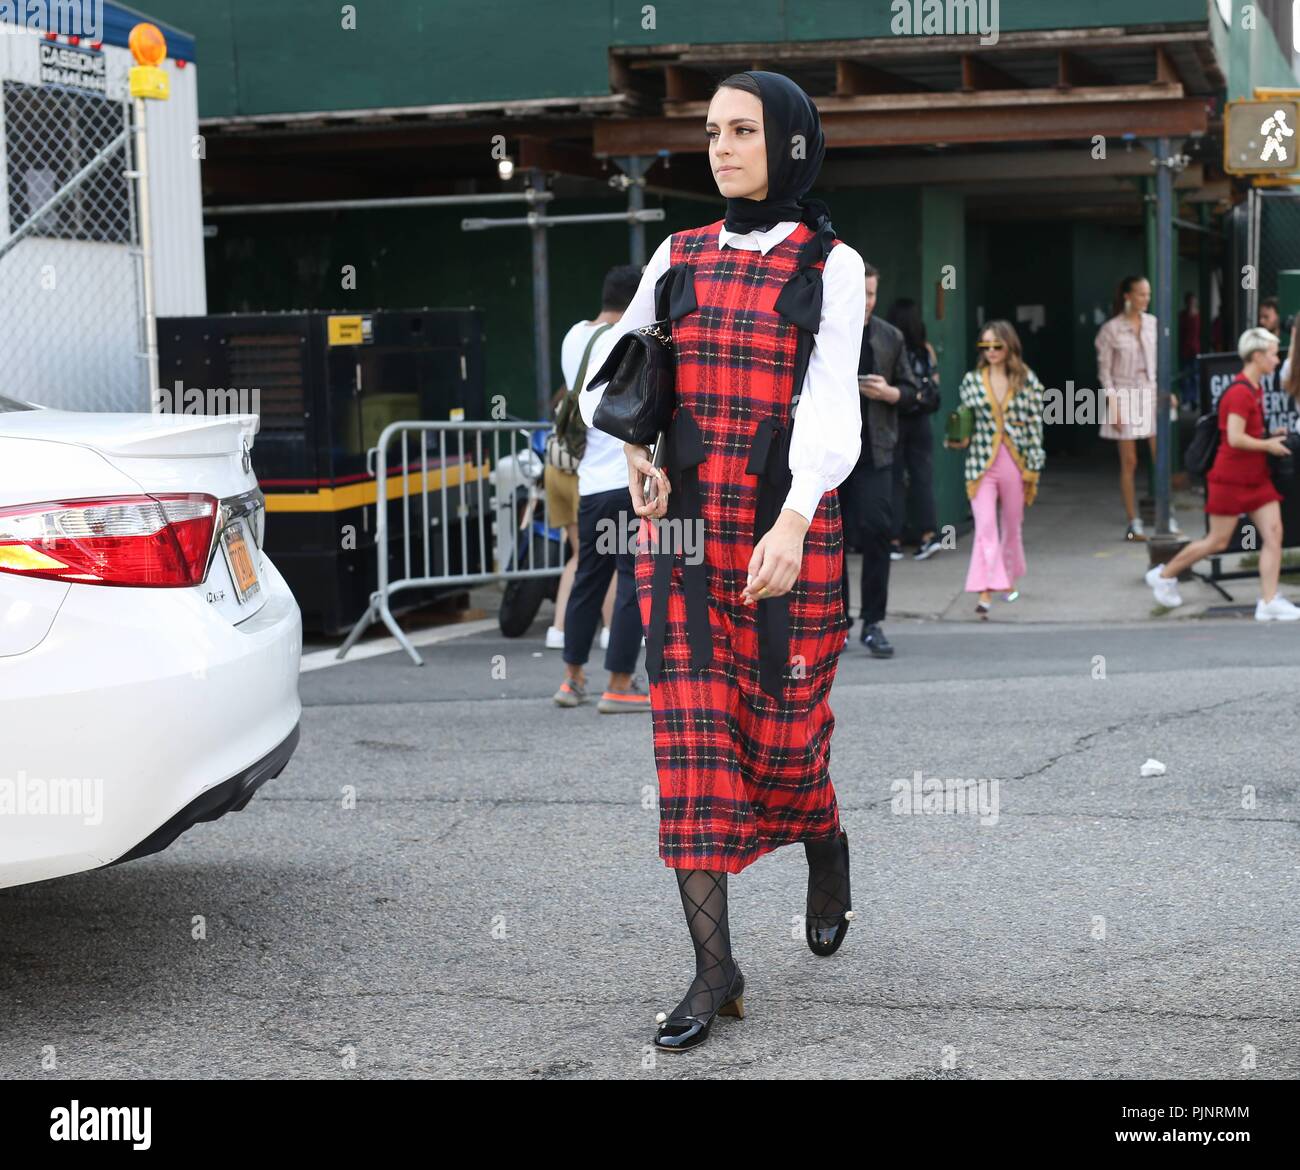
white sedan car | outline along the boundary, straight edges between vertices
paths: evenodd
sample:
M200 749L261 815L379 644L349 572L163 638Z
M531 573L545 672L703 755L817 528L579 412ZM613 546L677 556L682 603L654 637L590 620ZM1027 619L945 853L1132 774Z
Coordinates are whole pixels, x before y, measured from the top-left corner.
M37 409L0 397L0 887L38 881L140 857L161 850L192 825L244 807L260 784L280 773L299 742L301 622L298 606L280 573L261 550L265 507L248 457L259 422L253 415L211 416L84 413Z

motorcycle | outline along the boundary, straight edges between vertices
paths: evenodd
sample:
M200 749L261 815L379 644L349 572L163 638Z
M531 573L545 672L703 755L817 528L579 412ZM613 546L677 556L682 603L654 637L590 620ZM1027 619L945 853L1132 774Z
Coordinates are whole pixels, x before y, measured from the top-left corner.
M509 569L554 568L554 574L513 579L507 582L498 615L499 627L505 637L521 637L531 627L544 600L556 601L560 576L565 563L564 530L546 525L544 499L545 445L549 429L520 429L529 446L518 455L502 460L493 473L497 497L503 512L498 515L499 561Z

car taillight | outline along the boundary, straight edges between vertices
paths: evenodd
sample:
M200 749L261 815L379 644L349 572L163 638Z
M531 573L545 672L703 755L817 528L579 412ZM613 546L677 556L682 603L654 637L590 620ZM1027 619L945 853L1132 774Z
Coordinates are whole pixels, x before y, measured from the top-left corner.
M0 572L85 584L148 587L179 587L200 584L205 577L219 502L211 495L190 493L145 495L59 501L0 509Z

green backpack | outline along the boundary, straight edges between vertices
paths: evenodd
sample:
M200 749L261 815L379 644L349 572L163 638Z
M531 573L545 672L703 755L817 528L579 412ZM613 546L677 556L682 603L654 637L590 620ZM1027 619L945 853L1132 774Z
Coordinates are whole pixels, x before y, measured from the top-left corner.
M551 464L562 470L575 471L585 452L587 427L582 418L579 406L579 395L583 386L592 350L598 337L613 326L607 321L593 332L584 351L576 379L576 386L568 389L557 409L553 443L547 443Z

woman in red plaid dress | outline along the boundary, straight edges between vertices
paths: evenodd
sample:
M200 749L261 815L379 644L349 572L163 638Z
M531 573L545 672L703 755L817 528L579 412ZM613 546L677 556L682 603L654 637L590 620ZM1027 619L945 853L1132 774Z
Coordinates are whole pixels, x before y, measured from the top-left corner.
M798 86L780 74L753 71L724 79L711 101L707 125L714 176L727 202L726 219L668 237L647 266L638 293L608 340L668 315L676 365L676 410L657 469L644 448L627 446L632 499L640 521L637 550L638 599L644 624L660 797L660 857L675 871L696 954L696 978L672 1014L660 1013L655 1046L679 1052L706 1040L715 1014L742 1015L744 978L730 952L726 880L778 846L803 841L809 864L806 938L817 955L835 952L851 919L847 842L828 768L833 719L828 698L849 624L842 591L842 528L837 488L859 455L861 418L856 376L865 314L865 278L862 257L836 238L824 203L802 199L820 170L825 148L816 107ZM582 394L582 411L590 426L599 390ZM653 477L649 499L641 489L646 476Z

